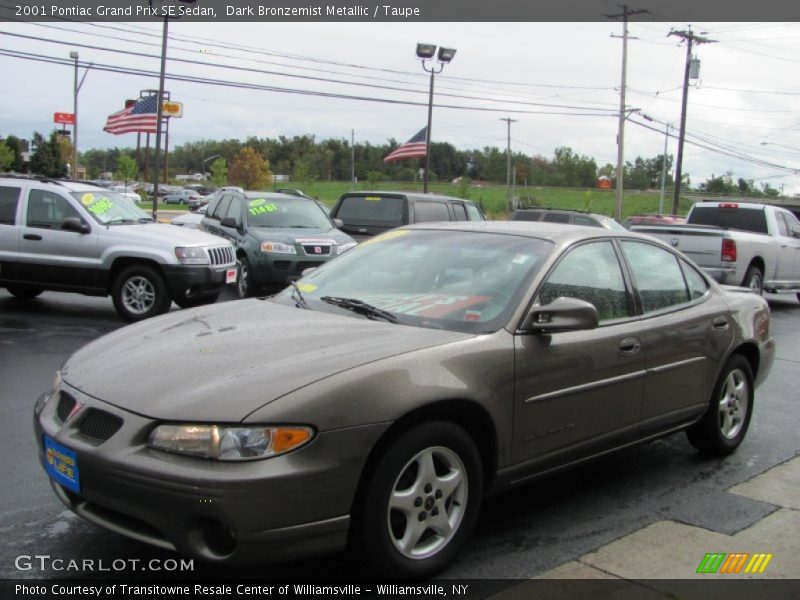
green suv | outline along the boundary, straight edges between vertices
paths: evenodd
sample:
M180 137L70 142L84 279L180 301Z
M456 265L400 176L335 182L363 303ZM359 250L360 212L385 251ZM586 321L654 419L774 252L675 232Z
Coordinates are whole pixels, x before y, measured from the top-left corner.
M221 194L210 203L200 226L202 230L229 239L235 247L239 271L237 290L239 297L246 297L261 289L277 291L299 277L305 269L317 267L356 245L354 239L338 230L336 225L314 199L282 193L228 191Z

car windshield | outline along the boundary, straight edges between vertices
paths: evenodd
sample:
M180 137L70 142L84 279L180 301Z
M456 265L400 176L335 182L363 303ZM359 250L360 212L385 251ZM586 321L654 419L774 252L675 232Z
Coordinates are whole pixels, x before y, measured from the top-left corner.
M398 229L376 237L356 247L300 280L296 289L289 287L273 299L281 304L300 304L297 291L310 309L341 313L349 310L369 317L390 321L382 314L368 313L363 304L388 312L401 324L480 333L496 331L506 323L515 307L519 305L528 283L538 270L554 246L549 241L513 235L454 231Z
M336 216L346 223L368 224L373 223L397 226L403 224L404 201L402 198L373 195L362 196L350 196L343 198L339 206Z
M132 200L123 197L109 190L84 191L72 192L72 194L98 223L105 225L127 224L151 221L151 217L135 205Z
M286 228L308 228L331 229L332 225L329 219L314 200L297 197L285 198L251 196L247 197L247 212L248 226L253 227Z

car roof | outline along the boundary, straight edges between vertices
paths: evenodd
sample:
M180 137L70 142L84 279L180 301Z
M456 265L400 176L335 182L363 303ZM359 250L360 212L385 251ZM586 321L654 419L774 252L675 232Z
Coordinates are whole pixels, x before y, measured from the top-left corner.
M355 191L343 193L342 197L361 196L396 196L405 197L417 201L453 201L464 202L472 204L477 204L473 201L466 199L436 194L426 194L419 192L398 191L384 190L375 190L373 191Z
M257 199L263 198L268 199L288 199L297 200L314 201L313 198L306 196L301 196L290 194L274 192L251 191L244 192L245 197Z
M419 230L429 230L458 231L480 233L490 233L512 235L549 240L558 243L570 243L586 239L616 237L645 240L651 242L659 242L652 237L627 231L622 231L593 227L568 224L533 221L456 221L454 222L443 222L421 223L402 227L402 229Z
M577 209L555 209L543 207L526 207L522 208L514 209L514 213L522 212L537 213L564 214L572 214L589 216L600 217L607 217L607 215L603 215L599 213L593 213Z

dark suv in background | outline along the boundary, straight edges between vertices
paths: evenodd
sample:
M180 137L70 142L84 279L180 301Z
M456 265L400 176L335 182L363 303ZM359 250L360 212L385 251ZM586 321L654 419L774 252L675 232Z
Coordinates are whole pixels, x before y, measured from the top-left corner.
M539 221L555 223L561 223L593 227L601 227L613 230L622 231L626 230L616 221L610 217L603 215L574 210L558 209L534 208L522 208L514 211L509 218L510 221Z
M241 297L250 296L258 289L279 290L300 276L305 269L316 267L355 246L357 242L338 229L332 220L313 198L273 192L242 192L230 190L222 193L209 204L200 225L203 230L230 240L234 246L238 265L237 294Z
M405 192L377 191L373 192L350 192L342 195L331 212L331 218L338 219L344 224L340 228L359 242L396 227L414 223L448 221L483 221L485 217L480 207L474 202L467 200L445 196Z

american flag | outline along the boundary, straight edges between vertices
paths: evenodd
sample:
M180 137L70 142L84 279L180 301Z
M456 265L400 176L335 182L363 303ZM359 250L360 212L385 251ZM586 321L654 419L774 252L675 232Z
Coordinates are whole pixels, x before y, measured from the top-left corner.
M426 157L426 148L427 126L421 129L418 133L405 143L398 147L383 159L385 163L412 158Z
M110 115L104 128L104 131L114 134L120 134L136 132L147 133L156 133L157 123L157 96L153 95L141 99L133 105Z

